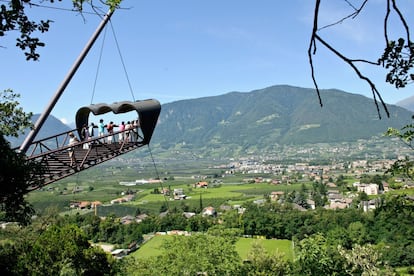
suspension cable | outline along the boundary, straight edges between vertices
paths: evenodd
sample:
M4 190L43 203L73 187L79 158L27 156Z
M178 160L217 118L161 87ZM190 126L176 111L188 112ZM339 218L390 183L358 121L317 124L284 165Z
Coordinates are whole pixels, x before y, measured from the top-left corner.
M129 87L133 101L135 101L135 97L134 94L129 77L127 72L125 63L123 59L122 55L117 38L115 32L112 22L113 21L109 21L114 38L120 58L124 71Z
M97 68L94 81L92 93L90 104L94 103L93 102L94 96L95 94L97 81L100 69L101 59L102 61L103 52L106 36L107 27L106 29L105 27L101 46L100 51L97 67Z
M155 161L149 144L148 143L148 148L152 161L156 174L158 180L160 180L160 186L163 192L163 196L166 203L167 209L168 210L170 210L168 201L166 197L164 192L164 188L161 180L160 177ZM171 193L171 191L168 192Z

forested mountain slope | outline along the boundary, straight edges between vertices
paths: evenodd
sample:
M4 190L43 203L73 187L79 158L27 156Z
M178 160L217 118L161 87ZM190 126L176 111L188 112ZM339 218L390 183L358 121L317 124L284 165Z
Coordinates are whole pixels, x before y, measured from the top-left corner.
M51 115L51 116L48 117L43 126L36 137L35 140L39 140L43 138L50 137L57 134L65 132L70 130L71 128L65 124L55 117ZM17 147L21 145L28 134L30 130L31 129L26 129L24 135L20 135L20 136L16 138L14 137L9 137L7 138L10 143L11 143L12 147ZM34 114L31 119L33 123L34 124L38 119L40 115L41 114Z
M164 148L173 148L179 145L189 148L240 147L246 148L253 147L266 147L272 144L289 145L308 143L354 141L358 139L366 139L384 133L389 126L400 128L411 121L411 112L403 108L392 105L388 106L391 115L388 119L383 111L380 120L373 100L357 94L353 94L333 89L320 91L324 106L321 107L315 90L283 85L252 91L247 93L233 92L224 95L179 101L163 105L158 125L153 137L153 144L160 145Z

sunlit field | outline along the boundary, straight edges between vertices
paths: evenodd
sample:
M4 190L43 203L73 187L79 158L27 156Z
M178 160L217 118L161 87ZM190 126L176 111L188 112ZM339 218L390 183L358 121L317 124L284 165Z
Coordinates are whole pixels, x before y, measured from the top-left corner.
M292 242L288 240L278 240L274 239L270 240L257 238L241 238L235 243L236 249L242 260L246 258L254 243L257 242L264 247L267 252L272 253L277 251L285 255L286 258L293 260L293 251ZM167 239L171 239L171 236L163 236L159 235L152 237L149 241L142 245L140 249L139 249L130 255L134 257L140 259L147 258L155 256L162 254L162 243Z

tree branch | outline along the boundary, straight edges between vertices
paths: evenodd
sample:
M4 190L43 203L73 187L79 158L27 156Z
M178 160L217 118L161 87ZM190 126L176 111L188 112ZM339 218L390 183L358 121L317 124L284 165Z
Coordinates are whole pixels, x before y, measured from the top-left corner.
M364 80L370 85L374 100L377 110L379 117L381 120L381 116L378 103L377 97L378 97L380 102L384 109L387 115L388 118L390 114L387 107L376 87L374 83L367 77L362 74L359 69L355 66L354 62L343 55L324 40L317 34L314 34L314 38L316 39L321 43L328 49L336 55L346 63L353 69L360 79Z
M315 72L313 64L313 60L312 55L316 54L316 46L315 35L318 29L318 17L320 4L320 0L316 0L315 2L314 17L313 28L309 46L308 51L308 56L309 62L311 69L311 75L318 97L321 108L323 105L321 97L320 92L315 76Z
M409 27L405 19L400 10L397 6L395 0L392 0L392 4L394 11L398 14L399 18L405 29L405 30L407 37L407 43L409 43L411 42L410 35ZM389 1L391 0L387 0Z
M335 22L324 26L319 29L318 31L322 30L323 29L331 27L335 25L341 24L342 23L346 20L350 18L354 19L357 15L358 16L361 11L364 7L368 0L364 0L364 1L360 7L358 9L353 6L349 1L345 0L344 1L348 3L348 5L352 7L354 10L354 12Z
M319 42L338 57L351 67L360 79L368 83L371 89L378 116L381 120L381 114L379 105L382 105L388 118L390 116L389 111L376 86L367 76L363 75L355 63L360 62L378 66L382 65L381 60L375 62L362 59L351 59L345 56L318 35L318 31L341 23L350 18L354 18L359 15L362 10L365 6L368 0L364 0L359 8L354 7L348 0L343 0L354 9L354 12L334 23L330 24L318 29L318 19L321 1L322 0L315 0L314 17L312 33L308 50L308 56L311 69L311 77L318 95L320 104L322 107L322 102L318 85L316 80L313 60L313 56L316 52L317 42ZM387 0L387 12L384 19L384 36L388 45L389 44L387 27L388 23L388 19L391 11L390 7L391 1L393 5L393 9L397 12L405 28L409 45L410 45L409 34L409 29L404 17L396 5L395 0ZM414 48L410 48L412 51Z

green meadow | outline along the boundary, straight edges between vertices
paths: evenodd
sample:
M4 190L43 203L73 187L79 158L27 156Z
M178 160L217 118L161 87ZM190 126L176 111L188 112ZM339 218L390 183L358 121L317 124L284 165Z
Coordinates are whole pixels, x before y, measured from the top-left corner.
M252 238L241 238L235 243L236 250L241 258L245 260L254 243L257 242L263 246L267 252L272 253L277 251L284 254L289 260L293 260L294 255L293 252L292 242L288 240L284 240ZM148 241L141 246L138 250L130 255L136 258L142 259L160 255L162 254L162 246L163 242L167 239L171 239L173 236L161 235L156 235Z
M290 260L293 260L294 256L292 243L290 240L268 239L244 238L240 238L236 243L236 249L242 259L246 259L249 251L254 243L256 242L263 246L265 250L269 253L273 253L278 252L284 254L285 257Z
M145 243L141 245L141 247L130 255L134 257L140 259L148 258L160 255L162 254L162 245L164 241L168 239L172 239L172 236L168 236L166 235L164 236L158 235L153 237Z

